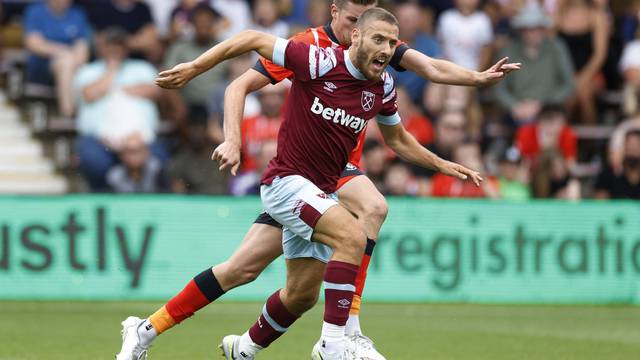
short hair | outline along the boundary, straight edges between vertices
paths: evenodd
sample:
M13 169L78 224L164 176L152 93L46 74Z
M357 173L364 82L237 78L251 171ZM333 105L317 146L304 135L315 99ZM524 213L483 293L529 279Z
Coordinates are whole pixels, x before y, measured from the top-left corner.
M640 129L632 129L634 130L629 130L625 135L625 141L632 137L636 137L640 138Z
M123 28L118 26L110 26L103 30L101 33L104 39L107 44L120 45L126 46L126 43L129 37L129 33Z
M362 30L367 23L371 21L382 21L388 23L397 27L399 27L399 23L396 17L392 13L382 8L376 7L366 10L358 19L356 25L358 29Z
M565 108L561 105L557 104L544 104L538 115L538 119L549 119L553 117L558 115L562 116L566 116L566 112Z
M371 5L377 5L378 1L376 0L334 0L333 2L337 7L341 9L345 7L347 3L353 3L353 4L366 6Z

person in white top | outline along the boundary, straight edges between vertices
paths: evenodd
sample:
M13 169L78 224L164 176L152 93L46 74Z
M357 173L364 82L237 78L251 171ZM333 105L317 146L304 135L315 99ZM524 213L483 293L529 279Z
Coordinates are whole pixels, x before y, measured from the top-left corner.
M491 44L494 37L491 22L488 16L483 12L478 10L479 0L455 0L455 8L445 11L441 16L438 22L437 29L437 36L443 50L444 58L457 64L471 69L478 70L487 67L491 59Z

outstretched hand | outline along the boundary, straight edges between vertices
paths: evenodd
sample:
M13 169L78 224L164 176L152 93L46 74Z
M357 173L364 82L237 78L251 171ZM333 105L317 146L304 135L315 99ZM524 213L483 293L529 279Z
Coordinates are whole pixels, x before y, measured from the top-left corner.
M215 149L211 157L212 160L218 162L219 166L219 171L224 171L228 169L230 170L231 175L235 176L240 165L240 146L227 141L224 141Z
M480 184L483 180L479 172L474 171L467 168L459 164L445 160L438 169L441 172L446 175L452 176L462 180L469 180L473 181L476 186L480 186Z
M491 67L485 71L480 73L480 77L479 82L481 86L488 86L493 85L500 81L508 74L513 71L520 70L521 66L521 63L508 63L509 58L505 57L500 60L495 64Z
M156 85L166 89L179 89L186 85L189 81L198 75L198 72L193 63L189 62L187 63L182 63L175 66L171 69L160 72L158 76L155 81Z

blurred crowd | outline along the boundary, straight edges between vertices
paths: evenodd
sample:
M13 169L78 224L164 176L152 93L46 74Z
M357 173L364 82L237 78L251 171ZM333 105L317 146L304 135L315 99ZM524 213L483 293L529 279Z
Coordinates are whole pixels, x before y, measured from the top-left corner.
M422 145L441 156L482 172L486 179L481 187L407 164L385 146L374 122L370 122L361 165L384 195L487 198L522 200L533 198L640 198L640 0L423 0L419 1L380 1L400 19L400 39L427 55L446 59L471 69L484 70L503 56L524 66L493 88L480 89L433 84L410 72L392 72L398 85L398 104L403 123ZM74 165L92 192L159 192L245 195L258 193L260 174L276 151L276 139L288 90L287 82L268 86L247 98L243 125L242 166L236 178L219 172L209 155L222 140L223 102L225 86L256 63L256 55L248 55L229 61L196 79L180 91L165 91L153 85L157 72L194 58L215 44L244 29L258 29L285 38L311 26L320 26L330 22L330 0L46 0L42 1L3 1L3 26L19 23L27 56L24 66L26 81L51 87L55 92L56 115L73 120L75 126Z

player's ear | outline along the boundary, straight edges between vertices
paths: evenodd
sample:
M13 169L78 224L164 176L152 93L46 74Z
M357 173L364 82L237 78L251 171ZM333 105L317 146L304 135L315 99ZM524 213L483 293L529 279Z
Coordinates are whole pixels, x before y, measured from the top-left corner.
M337 20L338 16L339 10L336 4L334 3L332 3L330 8L330 12L333 20Z
M360 36L361 36L360 30L356 27L352 30L351 38L352 42L352 44L357 44Z

